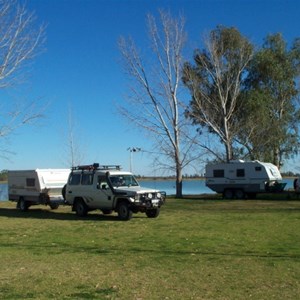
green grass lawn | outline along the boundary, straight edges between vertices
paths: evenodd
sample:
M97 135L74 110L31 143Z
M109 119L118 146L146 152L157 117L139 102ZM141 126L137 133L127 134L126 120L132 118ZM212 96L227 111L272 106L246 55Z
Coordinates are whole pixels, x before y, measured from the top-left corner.
M87 218L77 218L69 207L61 207L54 211L44 206L31 207L27 213L16 211L14 203L0 202L0 299L7 299L252 299L299 299L300 291L300 201L269 201L265 200L245 201L234 201L187 199L179 200L169 199L157 219L149 219L143 214L136 214L129 222L119 221L116 215L104 216L97 212L90 213Z

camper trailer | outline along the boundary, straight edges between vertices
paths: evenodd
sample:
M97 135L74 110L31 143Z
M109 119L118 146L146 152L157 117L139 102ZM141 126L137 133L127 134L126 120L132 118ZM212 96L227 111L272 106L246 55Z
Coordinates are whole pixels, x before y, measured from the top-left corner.
M59 204L63 203L64 201L62 194L62 187L66 184L70 171L69 169L37 169L33 170L28 170L8 171L8 192L9 200L17 202L17 206L20 210L25 211L32 205L42 204L49 205L53 209L58 208Z
M257 193L270 192L282 192L286 184L281 182L282 178L278 169L274 164L257 161L246 162L241 160L226 163L208 164L206 167L206 186L218 193L222 193L224 198L229 199L235 198L240 199L247 198L255 198Z

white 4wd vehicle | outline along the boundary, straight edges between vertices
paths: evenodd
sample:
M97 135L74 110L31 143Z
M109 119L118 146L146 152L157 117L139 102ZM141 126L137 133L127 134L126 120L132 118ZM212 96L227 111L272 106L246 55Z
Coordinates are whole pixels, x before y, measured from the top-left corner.
M72 209L79 216L83 216L87 215L88 211L99 209L105 214L109 214L116 210L118 217L122 220L127 220L131 219L133 213L144 212L150 218L156 218L159 214L161 205L165 202L166 193L151 189L142 188L131 173L121 171L119 166L99 166L99 164L85 165L72 168L68 181L62 192L67 204L72 205Z

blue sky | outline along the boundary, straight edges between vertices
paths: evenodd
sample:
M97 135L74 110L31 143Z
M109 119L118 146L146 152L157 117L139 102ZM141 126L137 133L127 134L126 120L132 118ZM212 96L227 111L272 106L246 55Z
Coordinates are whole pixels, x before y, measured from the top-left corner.
M82 154L84 163L119 164L125 169L129 169L129 147L140 147L146 150L151 150L151 143L138 131L117 114L115 104L124 102L127 89L127 82L120 63L120 55L117 44L119 36L132 36L140 48L146 44L147 36L145 19L148 13L157 15L158 9L170 10L173 15L184 14L186 21L186 30L188 34L188 60L192 60L192 53L195 48L202 47L201 38L204 33L215 28L219 24L226 26L235 26L254 43L259 46L267 34L281 32L288 42L299 36L300 22L300 1L210 0L203 1L189 0L184 1L138 0L26 0L28 8L35 11L39 22L47 24L45 51L35 59L26 83L15 87L9 91L10 95L18 95L47 104L45 116L36 126L23 128L10 137L9 144L3 145L16 153L7 160L0 159L0 169L56 168L67 167L66 135L68 131L68 116L70 106ZM152 159L145 153L133 153L133 169L136 174L153 175L153 170L150 165Z

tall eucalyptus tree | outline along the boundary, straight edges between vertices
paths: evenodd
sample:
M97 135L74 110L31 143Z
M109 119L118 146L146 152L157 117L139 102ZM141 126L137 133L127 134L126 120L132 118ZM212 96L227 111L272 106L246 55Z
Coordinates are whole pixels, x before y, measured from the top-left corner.
M237 119L238 111L241 105L239 101L241 90L246 73L246 68L253 55L253 46L246 37L242 36L240 32L235 28L230 28L219 26L210 32L204 41L205 48L201 50L196 50L194 56L194 64L187 62L184 67L183 76L183 81L190 91L191 97L190 107L185 114L191 118L194 124L206 129L211 133L218 137L221 142L224 146L226 155L224 160L228 161L234 158L234 143L241 129L242 129ZM220 153L215 153L216 157L220 157Z
M160 22L157 22L155 18L151 15L147 16L150 47L144 56L137 48L132 39L121 38L120 43L120 50L122 54L126 74L132 83L127 103L120 108L120 113L124 116L133 124L144 131L154 142L155 152L159 153L156 161L156 165L161 168L173 171L176 175L176 197L182 197L182 171L191 161L195 159L195 151L192 151L195 146L193 138L189 132L190 128L189 123L186 119L184 113L186 105L181 97L182 87L181 76L182 78L183 50L186 39L186 34L184 30L184 19L181 17L177 19L172 17L169 13L160 11Z

